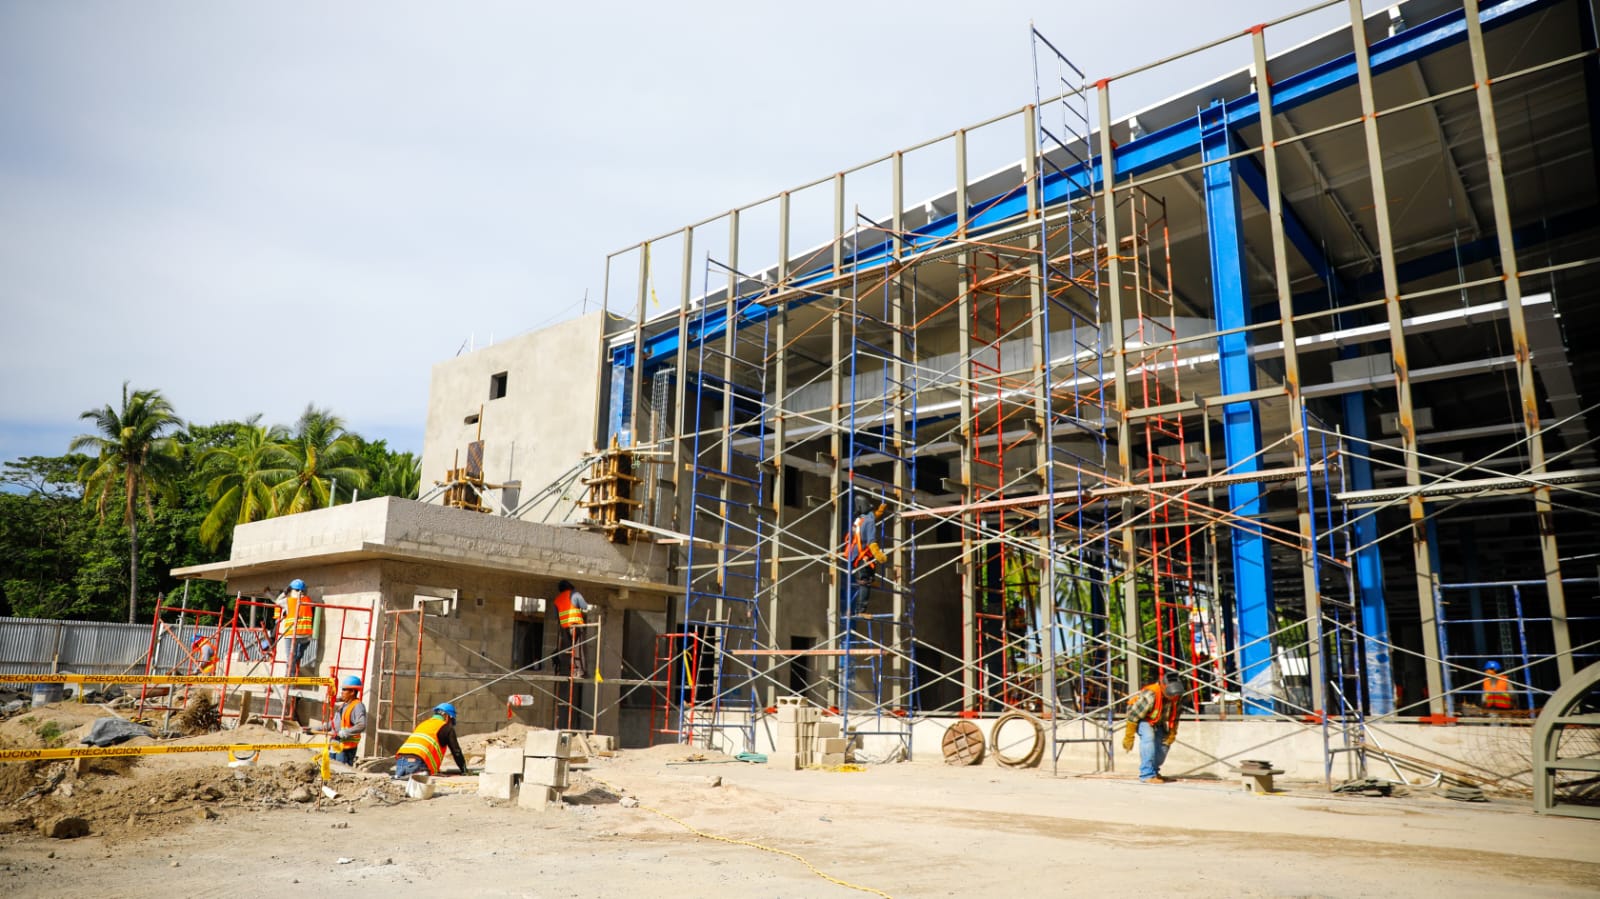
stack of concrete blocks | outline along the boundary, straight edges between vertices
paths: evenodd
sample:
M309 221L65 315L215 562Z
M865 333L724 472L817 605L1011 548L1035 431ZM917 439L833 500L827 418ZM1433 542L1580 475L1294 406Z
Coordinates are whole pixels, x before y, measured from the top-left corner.
M523 747L491 747L486 750L484 771L479 775L479 794L486 798L517 802L520 807L541 810L560 803L560 795L568 786L568 767L571 745L571 733L559 731L534 731L529 733Z
M774 751L768 755L768 765L786 770L793 770L814 765L829 767L844 764L846 743L838 720L824 720L820 709L807 706L801 697L780 697L777 706L777 729L774 739Z
M560 794L569 786L568 769L572 745L572 733L564 731L532 731L527 734L523 755L522 787L518 800L519 807L542 810L561 804Z

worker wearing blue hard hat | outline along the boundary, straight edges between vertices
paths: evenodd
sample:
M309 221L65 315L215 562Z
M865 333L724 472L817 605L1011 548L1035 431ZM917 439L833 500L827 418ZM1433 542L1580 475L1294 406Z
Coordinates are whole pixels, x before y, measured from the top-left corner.
M367 711L361 699L362 679L355 675L345 675L339 680L340 692L337 700L323 727L315 731L328 734L334 746L331 758L349 765L354 765L360 740L367 726Z
M438 774L447 748L450 752L460 773L468 773L464 754L460 746L455 727L456 709L452 703L446 702L434 707L432 716L420 724L401 746L397 754L393 775L394 779L402 780L423 772L429 775Z
M313 670L316 645L314 637L315 625L315 604L306 593L306 586L303 580L297 578L291 580L286 591L279 594L276 601L278 608L278 628L277 639L284 644L288 676L297 676L301 670Z
M1513 707L1513 701L1509 679L1502 674L1502 665L1496 660L1490 660L1485 665L1485 675L1480 686L1482 697L1481 703L1484 708L1491 711L1510 711Z

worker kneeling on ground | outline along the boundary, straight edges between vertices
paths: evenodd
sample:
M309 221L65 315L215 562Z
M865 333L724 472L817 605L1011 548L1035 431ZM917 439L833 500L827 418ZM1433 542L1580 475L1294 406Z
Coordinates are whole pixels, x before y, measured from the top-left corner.
M340 681L341 688L338 701L322 732L329 734L333 743L337 748L332 754L332 758L347 765L354 765L358 746L367 724L367 711L361 699L362 682L360 676L346 675Z
M460 774L468 773L464 754L460 746L455 729L456 708L450 703L442 703L434 708L432 717L420 724L401 746L397 754L393 775L393 779L404 780L417 773L437 774L443 761L446 748L450 750Z
M1170 674L1162 682L1145 686L1130 699L1126 719L1126 729L1122 744L1125 751L1132 751L1136 734L1140 745L1140 763L1139 778L1141 782L1159 784L1169 782L1159 774L1169 748L1176 739L1184 687L1181 678L1175 674Z

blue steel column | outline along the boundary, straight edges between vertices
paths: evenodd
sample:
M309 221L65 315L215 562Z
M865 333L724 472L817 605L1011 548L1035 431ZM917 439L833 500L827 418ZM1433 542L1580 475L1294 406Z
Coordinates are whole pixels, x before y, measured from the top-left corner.
M1220 161L1203 169L1216 329L1224 331L1249 326L1251 310L1244 265L1244 244L1236 160L1225 160L1229 153L1229 132L1225 107L1219 103L1201 112L1203 159ZM1231 531L1234 589L1240 627L1238 635L1240 675L1247 714L1271 714L1272 706L1255 681L1270 677L1272 656L1273 602L1269 555L1259 524L1246 520L1236 523ZM1229 473L1259 471L1261 438L1258 412L1253 400L1227 404L1223 409L1226 460ZM1221 391L1224 395L1247 393L1256 389L1248 332L1221 335L1218 342ZM1236 515L1249 519L1266 511L1259 484L1237 483L1229 486L1229 505Z
M1378 532L1377 517L1369 510L1358 514L1354 522L1354 541L1358 548L1355 557L1364 650L1363 662L1371 715L1380 716L1395 713L1391 643L1385 595L1381 553L1377 544ZM1374 482L1371 463L1366 457L1369 453L1366 402L1364 392L1352 392L1342 396L1345 431L1353 441L1355 451L1343 459L1350 475L1351 488L1356 491L1374 489Z

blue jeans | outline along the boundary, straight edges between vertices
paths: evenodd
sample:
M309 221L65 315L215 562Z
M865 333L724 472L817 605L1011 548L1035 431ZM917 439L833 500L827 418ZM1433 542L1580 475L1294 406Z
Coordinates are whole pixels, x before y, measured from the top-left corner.
M1169 748L1165 743L1168 731L1165 726L1152 726L1148 721L1139 721L1138 728L1140 763L1139 777L1141 781L1146 781L1160 774L1160 769L1166 758Z
M356 748L342 750L331 752L331 758L344 764L354 766L356 758Z
M426 767L422 759L411 755L399 755L396 760L392 778L396 780L404 780L416 773L427 773Z

